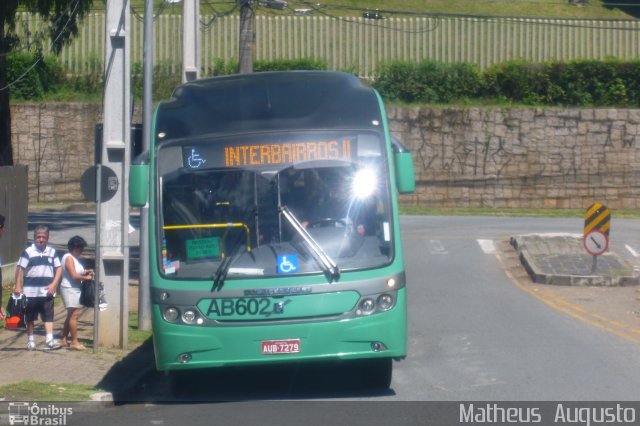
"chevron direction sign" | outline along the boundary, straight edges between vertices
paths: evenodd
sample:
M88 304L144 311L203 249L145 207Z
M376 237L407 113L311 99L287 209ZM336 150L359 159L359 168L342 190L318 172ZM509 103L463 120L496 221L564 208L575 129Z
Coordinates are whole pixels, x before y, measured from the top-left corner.
M584 237L584 245L587 252L593 256L597 256L602 254L606 251L608 247L611 216L609 209L605 206L599 203L593 203L587 210L585 214Z

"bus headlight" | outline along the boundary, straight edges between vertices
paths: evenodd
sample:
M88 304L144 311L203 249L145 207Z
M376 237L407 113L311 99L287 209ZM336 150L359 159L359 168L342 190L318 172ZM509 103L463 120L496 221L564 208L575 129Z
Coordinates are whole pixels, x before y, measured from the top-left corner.
M167 322L171 322L172 323L176 322L179 316L179 312L177 308L173 307L167 307L163 312L163 317Z
M195 311L190 309L187 309L182 315L182 321L187 324L195 324L198 317Z
M393 296L385 293L385 294L380 295L377 300L377 305L380 310L385 311L389 310L393 307L394 301Z
M368 298L364 298L360 303L360 310L362 314L367 315L371 313L375 310L375 303L372 299Z

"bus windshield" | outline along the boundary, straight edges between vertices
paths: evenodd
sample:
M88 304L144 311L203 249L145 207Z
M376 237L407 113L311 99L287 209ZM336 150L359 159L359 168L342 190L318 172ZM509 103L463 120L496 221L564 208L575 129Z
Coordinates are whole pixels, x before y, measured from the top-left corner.
M342 271L378 267L389 263L393 255L390 196L386 152L381 134L369 131L340 131L273 133L168 141L158 148L159 196L162 206L158 229L161 237L161 274L170 279L198 279L276 276L302 274L326 274L336 279Z

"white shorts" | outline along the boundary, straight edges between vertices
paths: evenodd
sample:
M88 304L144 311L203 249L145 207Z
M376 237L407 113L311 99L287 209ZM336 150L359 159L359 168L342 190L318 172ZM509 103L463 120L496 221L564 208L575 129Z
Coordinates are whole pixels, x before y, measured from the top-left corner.
M62 300L65 308L78 308L83 306L80 303L81 288L71 287L60 287L60 291Z

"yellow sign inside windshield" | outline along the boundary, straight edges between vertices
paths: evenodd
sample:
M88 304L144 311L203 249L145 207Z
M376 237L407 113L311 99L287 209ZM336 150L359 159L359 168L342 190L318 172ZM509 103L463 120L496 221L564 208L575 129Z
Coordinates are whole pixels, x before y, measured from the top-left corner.
M229 167L248 166L275 165L292 163L304 161L323 160L349 160L351 157L351 140L346 138L341 141L310 141L294 143L242 145L229 146L225 147L225 165Z

